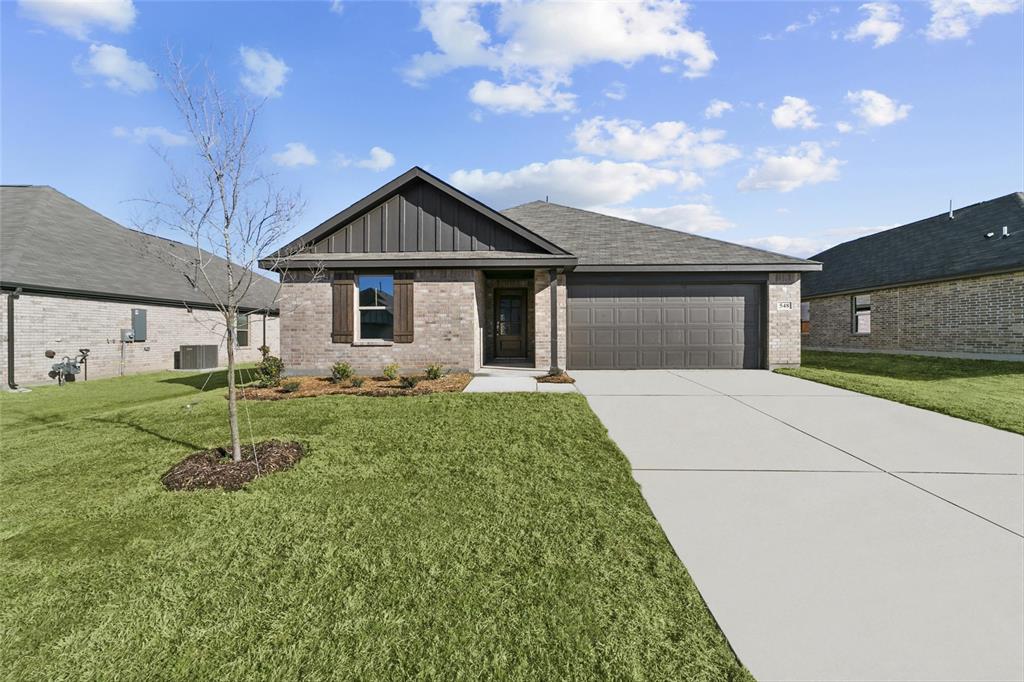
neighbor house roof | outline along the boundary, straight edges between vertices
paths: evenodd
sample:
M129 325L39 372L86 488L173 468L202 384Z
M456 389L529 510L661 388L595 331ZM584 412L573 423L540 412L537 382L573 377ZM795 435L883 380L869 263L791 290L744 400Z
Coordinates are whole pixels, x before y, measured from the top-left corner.
M202 291L191 286L183 275L175 271L155 253L179 248L186 255L189 248L180 243L128 229L49 186L1 186L0 191L0 284L5 290L20 287L29 292L86 296L115 300L177 304L185 303L200 307L211 307L211 301ZM276 309L277 282L254 272L254 279L240 307L245 310ZM204 252L215 263L226 266L226 261Z
M809 297L874 289L901 284L959 278L981 274L1024 269L1024 193L1018 192L954 210L951 219L948 212L838 245L812 257L825 265L822 271L805 275L802 284L802 296ZM1004 225L1011 236L1002 237Z
M535 201L502 211L505 215L544 237L559 244L578 258L577 271L656 270L700 270L704 269L739 270L813 270L821 268L815 262L675 230L650 225L594 212L543 201Z

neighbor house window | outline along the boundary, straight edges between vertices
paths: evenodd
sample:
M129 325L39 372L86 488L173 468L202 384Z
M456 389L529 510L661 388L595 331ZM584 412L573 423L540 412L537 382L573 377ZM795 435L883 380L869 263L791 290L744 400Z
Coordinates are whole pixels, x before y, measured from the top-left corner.
M358 275L358 306L359 338L365 340L383 340L392 341L394 332L394 309L393 305L394 279L392 275Z
M236 318L236 322L235 339L237 347L249 347L249 318L248 314L239 313Z
M871 295L858 295L852 297L853 317L853 332L856 334L869 334L871 331Z
M810 328L810 302L801 302L801 333L805 335L809 334Z

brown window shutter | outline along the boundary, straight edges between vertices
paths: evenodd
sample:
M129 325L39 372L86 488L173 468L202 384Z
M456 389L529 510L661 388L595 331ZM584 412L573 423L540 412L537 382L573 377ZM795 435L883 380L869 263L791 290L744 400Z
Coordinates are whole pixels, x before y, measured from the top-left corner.
M412 272L396 272L394 278L394 334L393 338L395 343L411 343L414 339L414 278Z
M351 272L337 272L332 283L332 343L353 343L354 328L353 319L353 278Z

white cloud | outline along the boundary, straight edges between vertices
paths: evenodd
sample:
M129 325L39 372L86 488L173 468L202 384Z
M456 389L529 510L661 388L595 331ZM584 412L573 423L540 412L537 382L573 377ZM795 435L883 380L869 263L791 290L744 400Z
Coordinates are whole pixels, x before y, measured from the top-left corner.
M937 40L961 39L968 36L970 32L980 24L983 18L990 15L1009 14L1017 11L1021 6L1020 0L931 0L930 4L932 15L925 33L929 39Z
M614 81L603 91L603 95L607 98L616 101L620 101L626 98L626 85L623 83L618 81Z
M774 190L781 192L788 192L803 186L838 179L842 162L833 157L827 157L821 145L815 142L806 142L796 146L789 148L785 154L775 155L771 150L761 149L758 154L761 163L749 170L748 174L736 185L741 191Z
M439 2L431 0L421 4L421 28L430 32L436 47L435 51L415 55L403 72L406 80L415 85L452 70L469 67L480 67L499 71L505 80L502 85L491 85L494 89L525 86L552 93L570 84L573 71L580 66L606 61L628 66L651 56L681 63L687 77L705 76L717 58L703 33L689 29L686 24L688 6L678 0L583 2L548 3L540 0L500 3L495 7L495 37L481 24L478 2ZM564 106L546 106L545 111L563 111ZM510 110L531 112L536 109L519 107Z
M771 251L802 257L808 257L819 253L840 243L889 229L896 225L843 228L825 230L819 234L807 236L773 235L746 239L741 243Z
M693 130L681 121L664 121L645 126L638 121L596 117L580 122L572 133L577 150L589 154L633 161L665 160L681 166L700 168L716 168L741 156L736 146L722 143L725 131L713 129Z
M118 126L112 129L113 136L121 138L126 138L138 144L144 143L154 138L160 144L167 147L188 145L191 142L187 136L180 134L172 133L162 126L126 128L121 126Z
M133 94L154 89L156 85L156 76L144 62L131 59L125 49L105 44L94 44L89 46L89 54L86 58L78 57L73 62L73 69L79 74L86 77L96 77L104 79L104 83L111 89Z
M776 128L785 129L797 128L812 129L819 126L814 114L815 109L806 99L790 96L784 96L782 104L775 108L772 113L772 121Z
M39 21L81 40L87 39L91 28L96 27L105 28L119 32L124 32L131 28L136 18L136 10L131 0L20 0L19 5L26 16Z
M895 41L901 33L903 26L900 9L896 4L887 2L870 2L860 6L860 9L866 12L868 16L846 34L846 40L857 41L873 37L875 49Z
M837 131L843 134L849 133L853 131L853 126L849 123L845 121L838 121L835 125Z
M469 99L475 103L497 113L519 113L528 115L541 112L571 111L575 104L575 95L559 91L552 85L543 85L536 86L525 83L512 83L499 85L487 80L481 80L476 82L469 92Z
M644 208L605 206L590 207L595 211L626 219L685 232L696 233L716 232L733 227L733 223L716 212L714 208L708 204L695 203L691 204L680 204L662 207Z
M395 156L391 153L382 147L374 146L371 149L367 158L359 160L354 160L349 158L342 154L335 154L335 163L342 167L353 166L364 168L375 171L382 171L394 165L395 161Z
M451 183L460 189L493 205L506 206L522 203L550 196L552 201L573 206L590 206L621 204L649 191L681 182L681 174L673 170L652 167L638 162L619 163L608 160L594 161L584 158L575 158L533 163L511 171L458 170L450 176Z
M709 119L716 118L720 118L725 112L734 110L733 104L719 99L713 99L706 108L704 112L704 116Z
M820 10L813 10L807 15L805 20L801 21L796 21L786 26L783 32L777 33L767 33L760 36L759 40L770 41L781 40L787 33L791 34L816 25L826 14ZM833 7L828 10L829 13L836 14L840 10L836 7Z
M866 89L854 92L848 92L846 98L854 107L854 112L863 122L866 126L877 127L886 126L907 118L912 107L906 104L900 104L882 93Z
M368 158L355 162L356 166L369 169L375 171L382 171L394 165L395 161L395 156L386 150L377 146L371 148Z
M281 89L285 83L288 74L291 70L284 61L274 57L268 50L256 49L243 46L239 50L245 70L240 78L242 85L253 94L263 98L278 97L282 94Z
M329 10L334 13L338 14L342 14L344 10L344 5L343 0L331 0Z
M296 142L286 143L284 151L273 154L271 158L275 164L285 167L313 166L317 164L318 160L315 154L303 143Z

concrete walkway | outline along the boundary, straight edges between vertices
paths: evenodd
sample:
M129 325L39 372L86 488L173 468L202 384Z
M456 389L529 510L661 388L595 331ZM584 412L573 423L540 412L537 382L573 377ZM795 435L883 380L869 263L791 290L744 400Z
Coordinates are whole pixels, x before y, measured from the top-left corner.
M573 384L562 384L538 383L535 378L546 375L546 371L540 371L530 368L498 368L486 367L475 373L473 378L463 391L468 393L483 392L539 392L562 393L574 393L578 391Z
M1024 672L1024 437L883 400L766 371L693 371L573 372L579 388L629 459L645 497L741 660L761 680L1022 680Z

